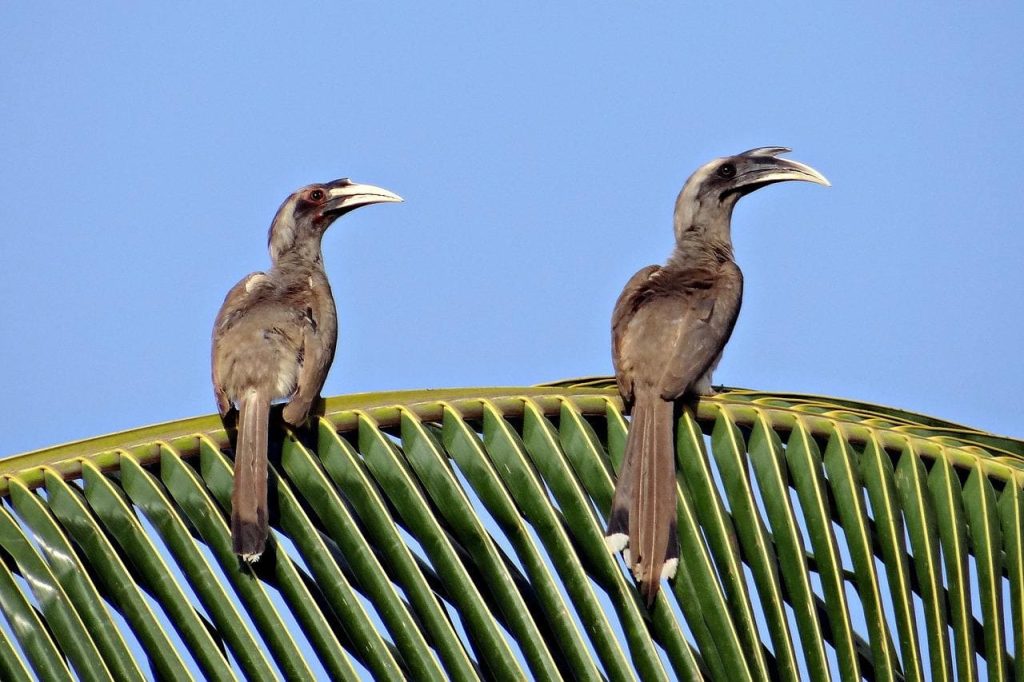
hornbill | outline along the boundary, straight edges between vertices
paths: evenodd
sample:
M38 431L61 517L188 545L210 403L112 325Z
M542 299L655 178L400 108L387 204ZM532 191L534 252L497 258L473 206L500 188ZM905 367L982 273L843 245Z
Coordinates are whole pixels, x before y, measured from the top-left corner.
M306 186L289 196L278 210L269 230L268 243L272 265L268 271L249 274L229 291L216 318L212 335L212 381L218 409L223 419L235 405L238 411L231 521L233 549L245 562L256 562L264 550L268 532L267 475L268 424L271 402L286 399L282 414L284 421L295 427L304 423L322 388L335 353L337 337L336 307L323 265L321 242L324 232L337 218L362 205L403 201L398 195L376 186L353 183L348 178Z
M674 217L675 247L665 266L650 265L634 274L617 300L612 317L612 354L619 391L632 416L623 462L618 476L605 539L611 552L622 551L649 606L653 603L662 578L674 577L680 551L676 531L676 485L673 428L675 401L713 394L710 379L733 329L742 302L742 273L734 261L730 230L732 212L740 197L775 182L798 180L830 185L824 176L808 166L779 156L791 150L781 147L763 147L711 161L698 169L686 182L676 200Z

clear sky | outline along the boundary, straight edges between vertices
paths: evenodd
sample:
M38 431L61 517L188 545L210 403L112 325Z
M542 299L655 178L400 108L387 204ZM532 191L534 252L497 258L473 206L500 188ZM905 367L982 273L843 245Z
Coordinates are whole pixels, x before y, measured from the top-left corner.
M210 326L226 291L245 274L267 267L265 232L280 201L299 185L346 176L398 191L407 203L364 208L334 224L323 248L341 319L339 351L324 394L403 388L524 384L610 372L609 317L615 298L630 274L670 252L672 202L690 172L713 157L767 145L786 146L830 178L832 189L796 182L768 188L741 201L732 223L737 259L747 278L743 310L715 382L768 390L822 393L898 406L1010 435L1024 436L1021 189L1024 175L1024 4L819 6L808 3L649 3L637 10L620 3L336 3L332 6L184 3L5 3L0 8L0 294L0 354L7 396L0 414L0 455L213 411L208 362Z

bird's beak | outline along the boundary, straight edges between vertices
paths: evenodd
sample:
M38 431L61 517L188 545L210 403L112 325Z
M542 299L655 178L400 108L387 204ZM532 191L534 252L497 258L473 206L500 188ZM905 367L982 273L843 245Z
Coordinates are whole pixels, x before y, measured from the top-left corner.
M740 173L737 179L736 188L748 188L752 190L768 184L785 181L806 181L830 187L830 183L825 176L808 165L795 161L772 156L760 156L752 158L753 163ZM769 148L773 150L784 148ZM780 150L774 153L782 153Z
M755 182L760 183L787 181L806 181L830 187L830 183L824 175L807 165L793 160L778 158L773 158L762 168L754 169Z
M323 214L341 214L357 207L371 204L391 202L403 202L402 198L393 192L373 185L354 183L346 178L329 183L327 188L328 199L323 208Z

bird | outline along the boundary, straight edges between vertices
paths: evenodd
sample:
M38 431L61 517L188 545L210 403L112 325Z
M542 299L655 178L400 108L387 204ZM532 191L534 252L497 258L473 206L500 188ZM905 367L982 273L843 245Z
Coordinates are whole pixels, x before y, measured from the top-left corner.
M654 602L662 579L673 578L678 567L679 549L676 531L676 485L673 428L676 403L714 394L710 380L734 327L741 306L743 277L735 261L731 237L731 216L739 198L768 185L786 181L804 181L830 186L829 181L813 167L779 156L792 150L784 147L760 147L732 156L712 160L696 170L685 183L675 203L674 220L675 246L665 265L649 265L630 277L612 310L612 353L618 390L631 417L624 457L615 486L606 534L606 544L612 553L621 551L649 608Z
M219 415L225 420L233 408L237 410L237 438L234 461L234 480L231 502L231 531L233 550L246 564L256 562L264 551L268 534L267 463L269 414L272 402L286 400L281 416L288 425L299 426L305 422L314 402L318 399L335 354L337 339L337 313L322 257L322 236L334 221L357 207L386 202L401 202L403 198L385 189L344 178L325 183L308 185L292 193L279 207L267 234L271 269L249 274L230 289L216 317L212 331L211 376Z

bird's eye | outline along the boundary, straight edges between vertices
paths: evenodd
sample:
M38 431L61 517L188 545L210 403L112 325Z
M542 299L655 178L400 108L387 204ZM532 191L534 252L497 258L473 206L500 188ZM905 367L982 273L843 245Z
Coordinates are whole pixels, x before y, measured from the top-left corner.
M718 169L717 173L721 178L730 179L734 177L736 173L736 167L731 163L727 163L722 166Z
M313 189L309 194L310 199L315 202L321 202L325 196L325 192L321 189Z

